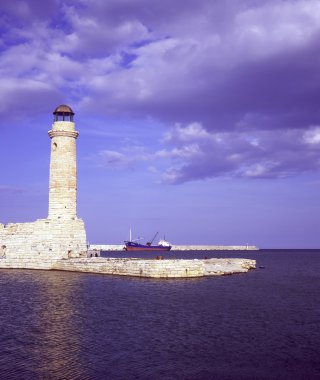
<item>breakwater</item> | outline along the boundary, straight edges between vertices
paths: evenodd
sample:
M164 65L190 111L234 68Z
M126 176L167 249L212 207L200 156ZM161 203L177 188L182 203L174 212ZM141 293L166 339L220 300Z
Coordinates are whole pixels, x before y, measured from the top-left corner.
M237 245L228 246L218 245L172 245L172 251L200 251L223 250L230 250L239 251L246 250L255 251L260 249L255 246L251 246L247 245L243 246ZM94 245L90 245L90 250L105 251L124 251L124 245L93 244Z
M182 278L212 276L227 275L237 273L243 273L255 268L256 264L255 260L235 258L227 259L205 259L201 260L197 259L187 260L168 259L164 260L154 259L116 258L91 257L93 258L80 258L56 260L40 260L36 258L32 260L10 259L0 259L0 268L5 269L32 269L55 270L116 275L155 278Z

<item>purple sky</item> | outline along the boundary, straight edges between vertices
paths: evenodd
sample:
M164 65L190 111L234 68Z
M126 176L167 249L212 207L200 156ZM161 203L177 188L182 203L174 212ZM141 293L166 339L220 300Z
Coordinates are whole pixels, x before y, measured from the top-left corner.
M174 244L254 244L264 248L320 248L320 74L320 0L285 1L134 0L41 0L15 1L2 0L0 7L0 139L0 219L1 223L30 221L47 216L50 142L46 132L51 128L53 111L58 104L69 104L75 112L76 129L81 133L78 142L78 215L85 220L89 243L122 244L132 226L134 234L150 239L157 230Z

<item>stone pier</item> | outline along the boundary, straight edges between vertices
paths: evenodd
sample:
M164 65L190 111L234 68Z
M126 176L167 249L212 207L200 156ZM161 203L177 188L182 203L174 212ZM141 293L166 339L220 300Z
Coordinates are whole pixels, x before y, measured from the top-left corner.
M188 260L166 259L168 260L146 259L122 258L103 258L99 257L87 258L74 258L62 260L44 259L35 259L24 260L18 259L0 259L0 269L32 269L55 270L113 275L128 276L151 278L187 278L228 275L238 273L244 273L256 267L256 260L234 258L226 259L206 259L200 260L196 259Z

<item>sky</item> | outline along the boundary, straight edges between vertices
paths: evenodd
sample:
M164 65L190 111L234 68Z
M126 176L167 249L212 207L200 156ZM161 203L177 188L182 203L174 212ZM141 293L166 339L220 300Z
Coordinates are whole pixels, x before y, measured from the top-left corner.
M59 104L69 104L75 113L76 128L80 133L77 143L78 177L78 216L84 219L89 244L122 244L132 227L133 236L151 239L156 232L174 244L255 245L261 248L320 248L320 74L320 1L208 0L45 0L1 0L0 10L0 223L28 222L47 217L50 146L48 134L52 124L52 113Z

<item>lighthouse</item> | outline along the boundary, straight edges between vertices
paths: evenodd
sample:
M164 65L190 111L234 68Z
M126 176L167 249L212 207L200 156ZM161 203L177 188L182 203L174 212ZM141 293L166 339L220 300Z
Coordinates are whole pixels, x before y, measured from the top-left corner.
M50 174L49 183L49 208L48 219L55 219L68 220L77 218L77 173L76 150L76 140L79 134L75 129L74 117L74 113L70 107L66 105L60 105L53 111L54 119L52 128L48 133L51 140Z
M51 129L48 133L51 140L49 186L49 210L47 218L28 223L10 223L6 225L0 223L0 257L14 260L14 267L28 267L46 269L52 268L52 263L56 260L87 257L87 245L85 225L82 219L77 217L77 177L76 144L78 133L75 129L74 116L73 110L68 105L60 105L53 111L54 119Z
M76 141L79 134L75 129L74 116L73 110L67 105L59 105L53 112L54 118L52 128L48 133L51 140L50 169L49 180L49 208L47 221L54 247L51 251L56 253L59 257L77 257L86 255L86 234L83 220L77 217L77 172Z

